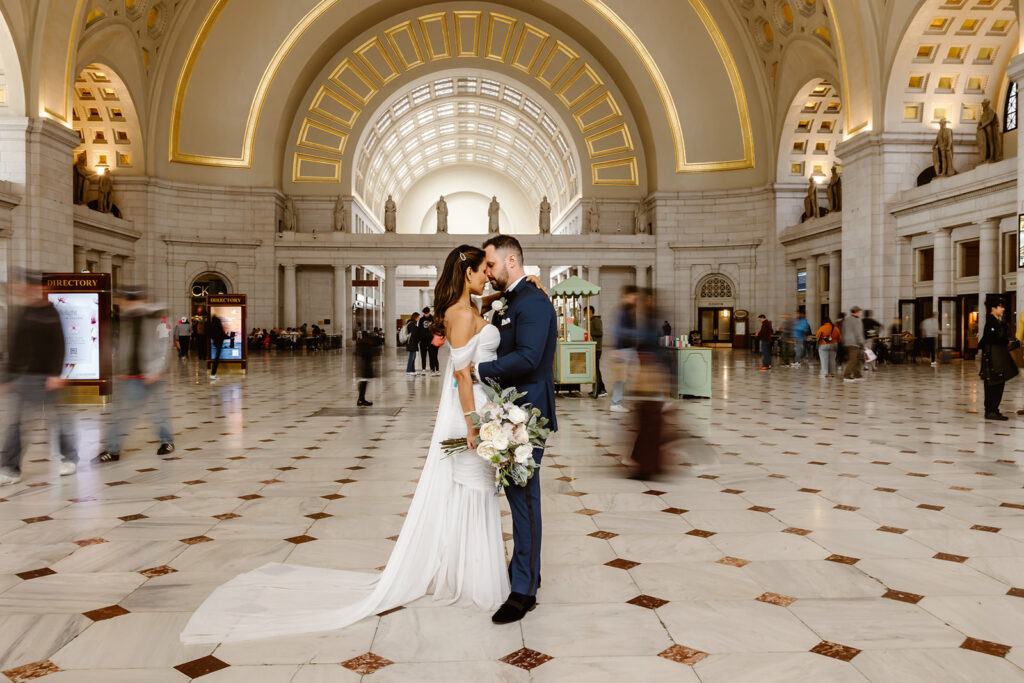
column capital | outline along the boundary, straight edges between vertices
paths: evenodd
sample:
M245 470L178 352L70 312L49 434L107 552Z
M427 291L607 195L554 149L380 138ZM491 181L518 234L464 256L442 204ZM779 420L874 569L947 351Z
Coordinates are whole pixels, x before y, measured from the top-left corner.
M1024 53L1016 55L1012 58L1006 68L1006 74L1009 79L1015 81L1021 81L1024 77Z
M1001 218L997 217L989 217L976 222L982 228L987 228L998 229L1001 222Z
M951 227L936 227L928 232L936 236L943 235L947 237L950 236L952 229Z

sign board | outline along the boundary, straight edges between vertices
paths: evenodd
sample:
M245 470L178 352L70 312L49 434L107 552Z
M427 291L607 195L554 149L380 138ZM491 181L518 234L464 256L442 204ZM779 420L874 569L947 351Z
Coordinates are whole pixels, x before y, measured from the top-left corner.
M417 288L430 287L430 280L403 280L403 287Z
M376 280L352 280L352 287L378 287L379 282Z
M96 386L101 397L111 394L112 360L112 332L111 277L108 273L73 274L48 274L43 276L43 284L49 300L55 307L60 317L65 341L65 357L61 376L73 385Z
M215 315L220 319L226 336L221 345L219 356L221 364L236 364L244 371L247 365L246 302L246 295L236 294L218 294L208 296L207 305L211 316ZM211 354L213 343L211 340Z

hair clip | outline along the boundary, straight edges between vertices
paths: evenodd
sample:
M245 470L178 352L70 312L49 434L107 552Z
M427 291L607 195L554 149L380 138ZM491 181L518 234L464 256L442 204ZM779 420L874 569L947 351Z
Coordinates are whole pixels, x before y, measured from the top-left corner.
M467 260L465 254L461 252L459 252L460 261L466 262L465 261Z

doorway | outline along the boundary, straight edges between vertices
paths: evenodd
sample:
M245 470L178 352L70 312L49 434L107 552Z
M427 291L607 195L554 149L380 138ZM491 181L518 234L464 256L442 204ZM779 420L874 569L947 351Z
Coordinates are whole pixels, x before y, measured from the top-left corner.
M979 338L979 319L978 294L968 294L959 296L960 301L958 306L960 317L958 329L958 344L963 358L967 360L973 360L977 354Z
M704 344L727 344L731 346L733 342L734 317L732 307L724 308L700 308L698 312L699 329Z

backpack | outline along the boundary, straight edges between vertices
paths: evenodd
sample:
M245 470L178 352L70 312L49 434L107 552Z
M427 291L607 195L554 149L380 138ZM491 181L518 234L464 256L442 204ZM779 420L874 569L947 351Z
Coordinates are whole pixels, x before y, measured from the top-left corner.
M830 330L829 334L822 336L821 344L833 344L833 339L832 334L835 330L835 326L830 323Z
M400 344L405 344L409 341L410 337L409 329L409 325L407 324L400 329L398 340Z

